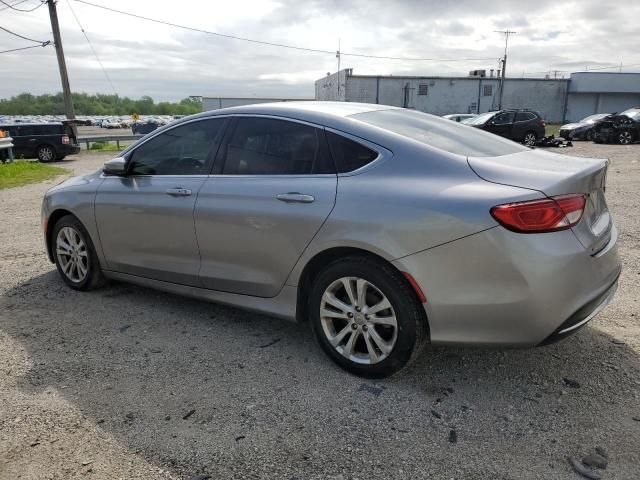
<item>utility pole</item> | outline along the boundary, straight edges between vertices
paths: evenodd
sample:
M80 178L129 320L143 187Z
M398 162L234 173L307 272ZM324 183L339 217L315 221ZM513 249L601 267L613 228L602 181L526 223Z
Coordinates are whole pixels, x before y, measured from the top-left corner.
M502 104L504 88L505 77L506 73L507 51L508 41L509 35L518 33L514 31L504 30L506 31L494 31L497 33L501 33L505 35L505 44L504 55L502 59L502 69L500 83L500 91L498 109L502 109Z
M337 76L338 74L337 81L337 90L338 96L337 100L339 100L340 90L340 74L341 58L341 54L340 47L341 41L339 38L338 45L338 50L336 51L337 65Z
M47 0L52 29L54 40L54 47L55 47L62 85L64 101L65 113L68 119L75 119L75 115L66 65L62 44L58 20L55 0ZM76 129L74 124L74 134Z

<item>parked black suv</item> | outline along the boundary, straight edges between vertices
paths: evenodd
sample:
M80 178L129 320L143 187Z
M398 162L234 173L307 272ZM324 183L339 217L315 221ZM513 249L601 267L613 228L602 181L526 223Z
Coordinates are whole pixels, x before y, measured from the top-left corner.
M42 162L48 162L63 159L66 155L75 154L81 150L71 125L64 123L19 123L17 124L0 124L0 130L7 130L12 138L14 157L19 158L37 158Z
M504 110L494 111L481 114L464 122L466 125L470 125L530 146L534 146L538 140L545 136L545 123L541 116L536 112L531 110L524 110L506 109Z

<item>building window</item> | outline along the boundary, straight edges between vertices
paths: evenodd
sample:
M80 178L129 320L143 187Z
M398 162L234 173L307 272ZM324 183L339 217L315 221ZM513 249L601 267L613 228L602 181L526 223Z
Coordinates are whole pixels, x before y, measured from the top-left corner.
M493 94L493 85L484 85L483 88L483 96L492 96Z
M418 95L427 95L428 93L428 84L419 84L418 89Z

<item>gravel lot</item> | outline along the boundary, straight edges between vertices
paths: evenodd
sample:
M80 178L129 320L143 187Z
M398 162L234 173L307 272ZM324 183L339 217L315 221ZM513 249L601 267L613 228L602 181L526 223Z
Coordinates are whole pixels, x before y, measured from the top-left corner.
M527 350L430 349L407 370L385 381L368 381L343 373L324 356L305 327L241 311L119 283L91 293L77 293L64 286L43 252L39 216L42 193L61 180L0 191L0 416L0 479L229 478L320 479L412 478L475 479L577 479L566 457L583 457L599 447L608 451L609 463L603 479L640 478L640 219L640 145L612 146L578 143L568 154L611 158L607 196L619 229L624 271L616 299L591 325L561 344ZM111 155L86 153L61 163L79 174L93 170Z

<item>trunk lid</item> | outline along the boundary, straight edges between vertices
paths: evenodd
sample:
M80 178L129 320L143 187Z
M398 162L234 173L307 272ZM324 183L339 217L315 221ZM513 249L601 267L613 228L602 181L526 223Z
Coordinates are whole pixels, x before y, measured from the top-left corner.
M549 197L561 195L581 193L586 195L586 204L582 219L572 229L583 246L594 254L606 246L610 237L612 223L605 197L606 177L609 160L567 156L539 150L533 150L497 157L468 157L468 162L472 170L481 178L489 182L536 190Z

